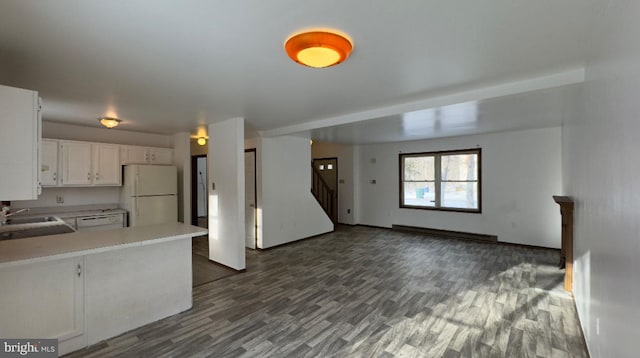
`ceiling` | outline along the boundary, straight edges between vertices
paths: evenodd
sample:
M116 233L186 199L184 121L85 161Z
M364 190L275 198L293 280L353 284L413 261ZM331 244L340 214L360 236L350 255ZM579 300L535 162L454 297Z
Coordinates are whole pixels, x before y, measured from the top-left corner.
M60 0L2 0L0 15L0 84L38 90L43 100L43 120L98 127L97 117L113 114L124 120L121 129L169 134L182 131L194 131L198 126L242 116L249 127L269 136L307 131L315 136L355 143L367 124L384 129L383 121L394 128L393 140L419 139L407 135L405 119L418 109L429 120L418 127L424 138L438 136L437 119L445 113L471 110L475 102L478 126L491 121L491 108L499 103L513 113L538 108L542 97L554 103L554 92L545 89L577 83L585 79L576 74L583 68L589 0L494 0L487 2L468 0L405 0L400 2L363 0L305 2L289 0L158 0L106 1ZM283 43L291 34L307 28L335 28L350 35L355 44L351 58L336 67L312 69L294 63L284 54ZM484 127L497 130L506 117ZM329 136L330 131L354 133L350 136ZM531 93L530 102L512 95ZM437 111L427 109L464 103ZM388 141L390 137L379 134L377 141ZM525 122L535 116L528 115L516 122ZM542 84L535 80L553 77ZM511 98L515 104L503 104ZM498 86L502 91L490 91Z

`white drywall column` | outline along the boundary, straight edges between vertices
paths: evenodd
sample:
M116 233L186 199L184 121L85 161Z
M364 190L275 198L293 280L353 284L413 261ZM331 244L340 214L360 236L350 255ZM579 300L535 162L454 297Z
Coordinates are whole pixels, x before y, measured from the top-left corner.
M178 221L189 224L191 223L191 182L190 178L191 174L190 142L189 133L183 132L174 134L173 139L173 146L174 150L173 155L173 164L177 167L178 173Z
M208 129L209 135L208 175L209 195L209 258L214 261L237 270L245 269L245 237L244 206L245 202L244 171L244 118L234 118L217 123L209 125Z
M640 132L640 44L639 1L602 1L594 3L597 16L591 27L582 113L576 113L567 120L563 129L564 194L575 199L574 224L574 272L573 281L575 302L591 357L596 358L621 357L637 357L640 347L638 330L640 293L639 277L640 273L640 192L638 188L640 142L637 137Z

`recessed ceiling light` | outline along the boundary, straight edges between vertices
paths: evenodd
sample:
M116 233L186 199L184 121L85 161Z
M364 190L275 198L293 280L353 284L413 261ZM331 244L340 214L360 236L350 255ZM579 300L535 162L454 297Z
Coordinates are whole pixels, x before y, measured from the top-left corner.
M197 144L201 146L204 146L205 145L207 141L206 138L202 137L198 137L200 138L197 138Z
M103 118L99 118L99 122L105 127L110 129L115 127L119 125L121 121L121 120L116 118L110 117L101 117Z
M347 59L351 52L353 47L352 42L344 36L333 32L323 31L310 31L297 34L289 38L285 43L285 50L290 58L294 61L303 65L316 68L320 68L332 66L340 63Z

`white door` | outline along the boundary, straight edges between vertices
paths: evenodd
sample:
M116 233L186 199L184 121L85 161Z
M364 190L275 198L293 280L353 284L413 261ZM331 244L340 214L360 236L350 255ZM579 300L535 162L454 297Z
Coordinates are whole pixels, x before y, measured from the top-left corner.
M129 214L130 224L131 227L159 224L171 222L177 222L177 199L176 195L166 195L166 196L132 197L133 203L131 210Z
M120 156L120 149L118 145L108 144L93 144L93 161L94 183L96 185L121 185L121 168L119 154Z
M245 154L245 219L246 247L256 250L256 173L255 169L256 157L255 159L256 151L247 151Z
M40 178L42 186L57 186L58 182L58 140L53 140L43 139L41 143L41 169Z
M62 185L91 185L92 181L92 166L91 143L83 142L78 142L64 141L62 144L62 168L63 172L62 181Z

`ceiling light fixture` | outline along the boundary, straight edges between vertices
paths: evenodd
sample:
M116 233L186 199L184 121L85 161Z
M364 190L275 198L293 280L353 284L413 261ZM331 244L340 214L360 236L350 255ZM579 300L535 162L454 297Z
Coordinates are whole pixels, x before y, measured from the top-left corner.
M353 48L352 42L344 36L333 32L323 31L310 31L297 34L289 38L285 43L285 50L290 58L294 61L303 65L316 68L322 68L332 66L340 63L347 59Z
M198 137L200 138L197 138L197 144L201 146L204 146L205 145L207 141L206 138L202 137Z
M99 122L105 127L110 129L115 127L119 125L121 121L121 120L116 118L110 117L101 117L103 118L99 118Z

